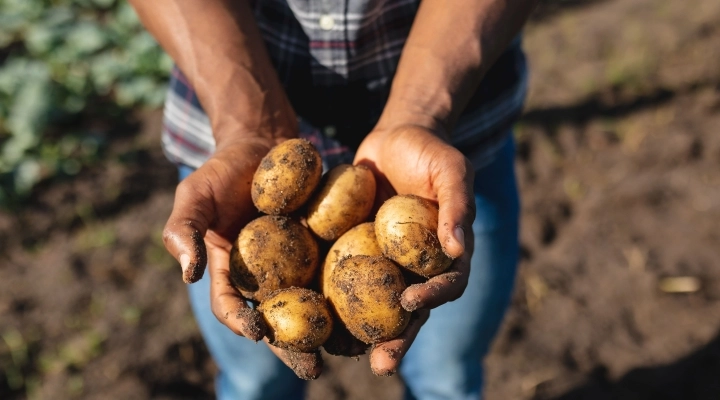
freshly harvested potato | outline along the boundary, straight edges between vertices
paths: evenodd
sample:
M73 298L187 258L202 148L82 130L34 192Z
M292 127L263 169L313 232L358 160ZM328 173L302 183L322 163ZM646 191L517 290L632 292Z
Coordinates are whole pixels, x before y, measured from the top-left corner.
M366 220L373 206L376 190L375 178L370 169L363 165L355 166L347 164L342 164L329 171L324 178L319 189L311 199L308 205L307 224L316 235L327 241L335 240L351 228Z
M377 213L375 223L375 230L377 241L385 256L411 271L426 277L434 276L446 270L452 262L451 258L445 254L437 237L438 221L438 207L433 203L420 197L412 195L398 195L387 200L380 208Z
M257 209L266 214L276 215L287 214L300 208L310 197L321 179L322 171L322 162L320 154L310 142L304 139L290 139L276 146L263 158L252 179L251 197Z
M262 216L248 223L241 231L231 251L230 264L230 277L233 284L248 299L261 301L273 291L294 286L303 287L311 282L317 269L319 254L318 245L309 230L292 218L281 216Z
M408 324L410 313L401 307L400 297L406 286L400 269L391 261L383 257L373 257L360 255L342 259L333 272L330 278L331 283L329 289L328 298L338 317L353 336L368 344L377 343L391 339L401 334Z
M271 344L284 349L300 352L309 352L317 349L329 338L333 327L333 320L324 297L320 294L305 288L293 287L272 292L259 306L258 310L263 316L269 329L267 335Z
M381 250L376 241L373 223L367 222L356 226L345 233L336 241L330 249L321 268L320 277L320 287L326 296L329 292L330 276L340 260L347 257L356 255L379 256L383 255Z

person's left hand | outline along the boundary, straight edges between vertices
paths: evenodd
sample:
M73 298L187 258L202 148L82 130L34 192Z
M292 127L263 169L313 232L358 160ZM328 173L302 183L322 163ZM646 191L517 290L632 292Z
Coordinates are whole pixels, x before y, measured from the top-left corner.
M439 206L438 238L444 250L454 261L447 271L422 283L410 285L402 294L401 303L406 310L413 312L413 321L400 337L375 345L370 354L370 361L373 372L379 375L388 375L395 371L429 314L429 310L459 298L467 285L474 242L473 238L472 225L475 215L475 205L473 191L474 170L468 159L443 139L439 133L417 126L402 126L397 128L373 131L363 141L356 154L355 163L369 166L374 173L378 184L376 206L395 194L413 194L437 202Z

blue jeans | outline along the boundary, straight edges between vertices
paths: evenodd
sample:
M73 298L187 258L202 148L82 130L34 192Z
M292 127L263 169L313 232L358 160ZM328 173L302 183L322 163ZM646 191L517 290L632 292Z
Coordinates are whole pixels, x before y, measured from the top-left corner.
M475 248L471 263L471 272L467 288L461 298L434 310L402 362L400 372L407 386L406 399L430 400L449 399L477 399L481 396L483 376L482 363L509 303L515 277L518 255L518 230L519 202L514 169L514 143L511 137L498 153L494 161L476 171L474 186L477 215L473 225ZM216 319L210 309L209 278L207 274L200 281L189 286L191 304L204 339L220 371L215 384L218 399L264 400L277 399L287 400L304 398L305 382L297 378L262 342L258 343L236 336ZM188 167L180 167L180 180L193 171Z

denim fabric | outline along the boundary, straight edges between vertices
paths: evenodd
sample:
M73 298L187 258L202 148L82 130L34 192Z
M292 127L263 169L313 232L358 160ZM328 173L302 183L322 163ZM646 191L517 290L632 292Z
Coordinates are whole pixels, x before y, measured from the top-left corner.
M518 254L518 230L519 202L514 169L514 144L511 134L492 162L477 170L474 187L477 216L473 226L475 245L468 287L461 298L434 310L401 365L400 372L407 386L406 399L430 400L451 399L477 399L481 397L483 376L482 362L496 333L509 302L515 276ZM194 313L209 349L220 370L216 385L218 399L271 400L303 399L305 382L299 379L261 343L256 343L236 336L216 320L210 309L208 275L188 288ZM182 166L179 171L181 180L194 169Z
M519 251L518 236L519 202L514 171L514 142L510 138L499 152L493 162L476 172L474 187L476 210L476 218L473 225L474 239L474 251L471 261L471 272L467 288L461 298L432 310L428 322L424 325L401 365L400 371L407 386L405 399L432 400L475 400L480 398L482 390L483 372L482 362L497 331L508 306L514 282Z

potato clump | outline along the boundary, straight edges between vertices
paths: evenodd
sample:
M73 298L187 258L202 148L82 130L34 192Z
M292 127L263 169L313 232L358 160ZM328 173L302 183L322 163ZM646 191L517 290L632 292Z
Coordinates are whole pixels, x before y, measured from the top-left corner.
M339 318L351 334L365 343L372 344L389 340L403 332L409 322L410 312L403 309L400 303L400 297L406 286L402 275L398 267L391 261L383 257L373 257L360 255L342 259L338 264L330 276L330 285L326 296Z
M351 228L366 220L372 208L375 199L376 185L374 175L367 167L342 164L329 171L323 179L320 188L308 203L308 212L307 223L310 229L318 236L327 241L335 240Z
M263 316L268 327L267 337L272 345L288 350L299 352L311 352L320 347L330 336L333 326L333 320L324 297L320 294L305 288L292 287L275 291L270 294L259 305L258 310Z
M310 197L321 179L322 171L322 159L316 148L308 141L304 139L290 139L272 148L262 160L253 177L251 191L252 200L258 210L266 214L277 215L287 214L300 208Z
M398 195L387 200L380 208L377 213L375 223L375 230L377 241L385 256L411 271L425 277L432 277L446 270L452 262L451 258L445 254L437 237L438 221L438 209L437 205L418 196L410 195Z
M262 216L250 222L241 231L231 251L230 264L230 276L232 282L246 299L261 301L273 291L293 286L302 287L306 286L313 280L319 261L319 252L317 243L308 229L292 218L280 216Z

